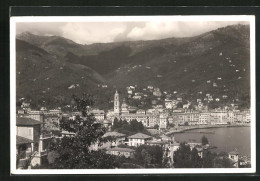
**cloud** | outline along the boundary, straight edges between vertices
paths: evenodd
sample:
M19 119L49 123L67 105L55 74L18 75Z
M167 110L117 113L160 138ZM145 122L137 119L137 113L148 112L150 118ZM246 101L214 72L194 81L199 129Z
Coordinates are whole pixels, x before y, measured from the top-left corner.
M100 42L105 43L112 42L117 35L124 32L126 27L124 24L120 23L115 24L107 23L68 23L62 27L62 35L67 38L72 40L78 43L84 44L88 44Z
M16 34L21 34L19 33L25 32L27 31L37 35L44 35L49 36L54 35L61 36L62 34L61 28L64 24L65 23L57 22L44 23L40 22L28 22L24 23L17 23L16 26Z
M138 39L148 40L159 39L173 37L186 37L195 36L215 29L229 25L237 24L242 23L240 24L245 24L245 22L223 22L225 21L218 22L214 21L214 22L201 21L195 22L187 22L179 21L171 22L167 21L169 22L146 22L145 26L143 27L136 27L131 30L127 35L127 38L133 40L140 40Z
M136 40L152 40L173 37L184 37L193 36L222 27L229 25L241 23L241 24L245 24L245 22L232 21L165 21L130 22L62 22L31 22L17 23L16 28L17 34L27 31L37 35L41 35L50 36L55 35L64 37L72 40L78 43L82 44L103 43L123 41Z

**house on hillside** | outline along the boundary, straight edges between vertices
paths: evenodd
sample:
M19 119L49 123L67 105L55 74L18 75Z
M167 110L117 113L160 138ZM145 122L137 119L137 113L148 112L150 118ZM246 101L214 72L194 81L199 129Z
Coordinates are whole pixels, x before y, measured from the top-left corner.
M137 147L146 143L146 141L150 140L153 138L150 136L145 134L139 133L132 135L128 137L128 141L129 139L128 144L129 146L133 146Z
M135 95L134 97L133 95L133 99L138 99L139 100L143 97L139 95Z
M162 95L162 94L159 88L154 88L153 95L157 97L163 96Z

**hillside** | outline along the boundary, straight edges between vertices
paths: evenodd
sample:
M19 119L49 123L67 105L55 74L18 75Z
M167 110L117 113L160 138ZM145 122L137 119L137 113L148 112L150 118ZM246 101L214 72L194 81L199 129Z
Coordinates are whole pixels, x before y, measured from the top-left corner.
M68 98L70 98L66 101L70 101L71 95L74 94L81 94L85 91L89 90L93 87L105 81L97 72L86 66L78 64L65 63L60 60L57 56L50 54L44 50L40 48L17 39L16 41L17 57L16 55L17 87L17 98L25 97L28 98L33 99L41 104L43 100L48 100L52 102L60 102L64 101Z
M43 97L51 97L51 95L58 95L62 97L68 97L73 93L78 93L87 91L93 94L99 94L96 101L103 104L112 99L112 95L115 87L124 93L126 86L135 85L142 87L149 85L160 87L161 89L169 92L176 91L188 94L194 98L200 97L196 92L210 93L217 96L228 95L231 101L238 97L249 95L250 81L250 67L249 26L245 25L234 25L222 28L193 37L183 38L171 38L159 40L106 43L100 43L89 45L81 45L65 38L54 36L49 37L45 36L39 36L28 33L24 33L17 36L17 69L20 73L18 77L21 90L17 91L17 95L22 96L29 95L34 91L33 95L37 95L39 91L43 91L49 88L49 92L44 93ZM79 84L80 88L73 88L68 91L68 86L73 84ZM103 84L108 84L108 88L100 88ZM218 85L213 87L213 82ZM33 79L37 80L32 84Z

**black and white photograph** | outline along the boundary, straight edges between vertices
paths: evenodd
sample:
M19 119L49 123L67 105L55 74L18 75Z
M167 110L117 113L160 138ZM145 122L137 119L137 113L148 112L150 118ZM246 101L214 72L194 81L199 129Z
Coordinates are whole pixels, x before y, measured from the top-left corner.
M255 17L251 15L244 15L204 16L132 16L28 17L10 17L10 59L11 136L11 174L126 174L185 173L254 173L256 168L255 113Z

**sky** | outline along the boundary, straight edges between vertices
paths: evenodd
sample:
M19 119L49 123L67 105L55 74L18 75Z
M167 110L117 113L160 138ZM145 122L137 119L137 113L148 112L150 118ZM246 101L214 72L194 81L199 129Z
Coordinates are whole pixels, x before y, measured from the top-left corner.
M248 22L242 21L169 21L149 21L127 22L59 22L16 22L16 35L27 31L33 34L39 35L50 36L54 35L59 36L72 40L77 43L83 44L102 43L114 42L123 41L146 40L155 40L172 37L189 37L198 35L218 28L223 27L230 25L237 24L249 24Z

